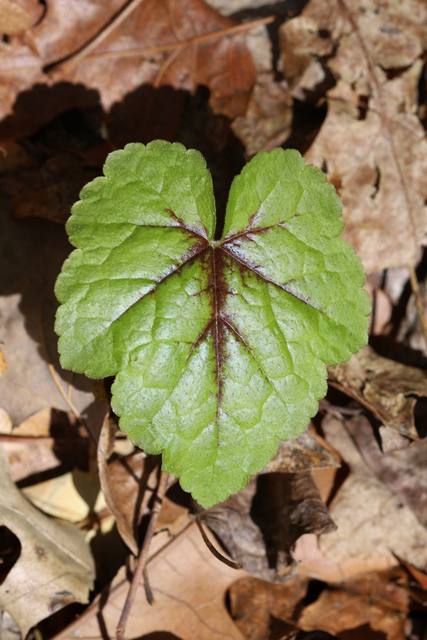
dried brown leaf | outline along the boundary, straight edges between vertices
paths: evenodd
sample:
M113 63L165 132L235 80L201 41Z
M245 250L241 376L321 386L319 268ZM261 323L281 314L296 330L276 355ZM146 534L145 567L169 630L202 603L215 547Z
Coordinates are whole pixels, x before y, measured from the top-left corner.
M0 445L0 521L18 537L21 545L20 557L13 566L0 586L0 607L6 610L14 619L19 626L24 637L30 628L46 617L71 602L88 602L89 590L93 588L94 570L93 559L80 531L71 524L52 520L48 518L29 503L22 495L11 480L8 469L7 457Z
M382 481L365 461L346 427L346 423L336 417L328 416L321 422L326 439L338 452L349 467L350 473L338 490L330 506L330 514L338 526L337 530L320 539L321 550L327 558L335 562L341 563L351 559L367 559L388 556L391 562L395 562L394 553L423 571L427 566L427 533L409 506ZM359 420L367 420L362 416L358 416L347 421L350 426L359 424Z
M255 85L247 110L245 115L237 116L232 125L232 129L235 135L241 140L245 147L247 156L251 157L262 150L269 151L283 144L290 135L293 115L293 99L289 92L276 82L270 80Z
M404 623L409 606L409 595L406 589L396 585L396 578L402 579L402 575L396 575L396 570L382 574L369 574L348 580L332 588L328 588L323 591L317 601L305 608L298 622L298 626L305 631L322 630L335 635L350 629L354 629L368 625L368 629L359 631L361 637L370 638L369 630L383 632L388 640L404 640L406 636L404 629Z
M142 450L126 456L114 457L110 460L113 449L116 428L107 415L103 425L98 444L98 465L101 487L108 507L115 517L120 535L135 556L138 556L139 544L139 538L138 529L142 516L149 512L149 503L156 488L159 469L159 458L155 456L147 456Z
M8 0L0 0L0 34L10 35L22 32L31 27L32 23L32 18L28 11L16 1Z
M329 583L339 582L369 572L387 570L398 565L396 558L388 553L371 557L344 557L339 561L335 561L325 555L319 547L319 540L318 536L311 534L307 534L300 537L296 543L293 555L295 560L298 564L298 571L301 576L306 576L313 579Z
M269 640L271 636L272 618L276 618L275 625L276 637L278 637L277 621L281 621L280 627L281 637L287 631L292 631L295 627L294 613L299 603L306 595L308 584L308 580L298 576L290 579L280 585L270 583L251 577L241 578L231 585L228 592L230 600L230 612L233 619L240 630L248 640Z
M200 84L210 89L210 106L214 112L233 118L244 113L255 81L255 66L245 44L245 33L238 31L236 22L217 13L201 0L153 0L105 3L91 0L91 11L82 10L81 1L71 4L58 0L51 0L44 18L32 32L32 49L26 44L11 46L3 43L3 63L0 67L0 76L8 85L8 91L0 96L0 117L16 112L0 125L0 137L7 138L32 133L64 110L76 107L101 105L107 113L111 110L116 144L160 137L173 137L179 124L185 102L185 92L194 90ZM51 64L47 73L41 70ZM33 118L28 118L29 108Z
M8 363L8 370L2 375L0 389L0 406L9 413L14 425L19 424L35 412L52 407L65 411L72 411L85 417L88 428L92 429L94 438L97 438L105 412L105 405L95 400L92 390L92 382L82 376L71 375L60 368L57 347L57 338L53 329L54 319L57 303L53 293L55 280L65 258L70 252L64 228L47 221L35 220L16 221L12 219L8 210L5 206L0 217L0 269L2 274L0 290L0 310L2 321L0 340L4 345L4 353Z
M427 528L427 476L426 471L427 449L427 439L415 442L406 448L394 451L386 454L381 451L370 424L364 416L358 416L348 423L348 428L363 457L376 474L390 489L393 493L401 498L412 510L423 525Z
M315 432L314 428L308 428L302 435L295 439L285 442L280 442L276 456L268 463L261 473L281 472L292 473L313 469L334 467L335 468L340 466L340 462L337 456L326 442Z
M331 379L339 383L341 389L358 400L371 411L385 425L391 427L403 435L415 439L419 437L415 427L414 410L418 398L427 397L427 374L420 369L404 365L376 354L371 347L367 346L354 356L345 364L328 367L328 374Z
M337 85L328 92L328 112L319 134L306 155L306 160L327 170L328 177L336 186L343 203L346 226L343 237L355 247L368 273L399 265L411 263L419 257L419 247L426 243L427 209L425 205L427 190L424 178L427 168L427 146L423 127L415 114L418 84L423 66L420 57L427 41L427 5L419 0L406 0L400 3L389 1L368 5L360 0L314 0L305 7L302 15L282 26L285 66L291 83L297 87L314 64L321 64L320 58L326 56L327 71L337 79ZM391 77L387 77L387 70L393 70Z
M194 523L182 534L163 548L148 564L150 584L155 600L153 607L148 604L142 583L138 588L135 600L126 627L126 638L140 638L146 634L174 634L179 638L196 638L200 640L214 640L218 639L240 640L244 638L230 617L225 604L225 593L228 588L241 574L221 563L208 551ZM95 640L115 637L117 625L129 587L123 568L106 593L96 599L81 618L56 636L56 640L76 640L80 638L91 638ZM169 541L166 534L162 543Z
M211 528L221 540L234 560L245 564L245 570L249 573L265 580L281 582L288 572L291 561L291 549L298 538L305 533L326 533L335 529L335 525L329 515L309 471L294 474L274 473L262 475L251 480L246 488L223 503L207 511L204 517Z

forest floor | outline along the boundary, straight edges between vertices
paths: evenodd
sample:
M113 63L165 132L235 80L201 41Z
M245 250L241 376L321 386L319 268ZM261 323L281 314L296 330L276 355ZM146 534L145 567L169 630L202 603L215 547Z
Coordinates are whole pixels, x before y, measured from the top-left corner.
M213 178L219 221L223 220L231 180L256 153L280 147L297 149L307 161L323 170L343 201L344 239L353 246L364 264L372 306L368 345L346 363L328 368L328 394L304 434L296 440L281 444L276 458L237 495L203 513L172 478L158 516L142 582L138 584L124 635L136 639L251 639L426 640L427 634L427 374L427 4L422 0L271 0L110 0L0 0L0 245L0 640L113 639L154 507L162 460L136 449L120 431L109 405L109 385L61 369L53 326L57 304L53 285L70 250L64 225L83 185L100 174L107 155L129 142L176 141L203 153ZM214 557L211 547L245 567L239 571Z

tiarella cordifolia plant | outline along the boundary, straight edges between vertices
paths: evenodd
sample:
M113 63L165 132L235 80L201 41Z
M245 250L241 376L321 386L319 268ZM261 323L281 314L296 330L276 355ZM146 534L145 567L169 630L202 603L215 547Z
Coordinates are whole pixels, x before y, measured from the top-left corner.
M206 508L237 492L275 455L279 440L288 440L301 434L326 392L326 365L344 362L366 343L367 320L370 309L363 267L353 248L338 237L343 229L341 201L320 170L306 165L298 151L278 149L257 154L234 180L230 191L222 239L215 242L215 208L211 176L200 153L177 144L155 141L147 145L131 144L107 157L103 176L85 186L68 222L67 231L76 250L69 256L57 281L56 294L61 304L56 323L62 367L96 378L116 376L112 389L112 408L120 417L120 428L145 452L163 455L163 469L180 478L181 486Z

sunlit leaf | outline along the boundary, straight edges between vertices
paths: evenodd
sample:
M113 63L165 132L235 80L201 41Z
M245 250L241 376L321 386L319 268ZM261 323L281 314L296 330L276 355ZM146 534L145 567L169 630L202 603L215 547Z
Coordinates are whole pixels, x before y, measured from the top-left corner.
M212 179L199 152L158 140L147 145L131 144L109 155L104 169L105 177L95 179L83 189L80 201L74 205L67 227L71 243L79 248L70 255L57 282L56 293L61 304L56 322L62 366L95 378L117 375L112 388L112 406L129 438L148 453L163 454L163 469L180 478L181 485L206 508L246 486L249 477L261 470L277 450L278 442L299 436L317 410L317 402L326 392L326 364L342 363L365 344L369 304L363 268L353 248L338 237L342 231L341 202L321 171L305 164L298 151L278 149L258 154L232 183L222 240L214 241L215 217Z

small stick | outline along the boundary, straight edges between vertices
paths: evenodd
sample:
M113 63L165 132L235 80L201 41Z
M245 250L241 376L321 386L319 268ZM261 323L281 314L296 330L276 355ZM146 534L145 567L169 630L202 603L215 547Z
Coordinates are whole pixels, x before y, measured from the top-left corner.
M158 485L156 499L151 514L151 518L147 530L142 548L140 552L129 590L117 628L116 635L117 640L124 640L124 632L137 590L141 582L147 560L149 549L154 533L156 525L160 512L163 499L168 486L169 474L162 470ZM145 578L145 585L146 593L151 593L147 580Z
M230 560L221 554L212 544L208 538L201 524L200 518L201 517L197 516L196 523L199 529L203 539L207 547L212 554L219 560L228 566L234 569L239 570L243 569L245 565L244 563L240 563Z
M246 22L240 23L189 38L189 39L158 45L154 45L133 49L102 52L104 53L92 54L86 52L85 59L89 61L100 59L131 57L135 57L171 51L210 40L220 38L237 33L250 30L258 26L270 24L276 20L276 16L272 15Z

